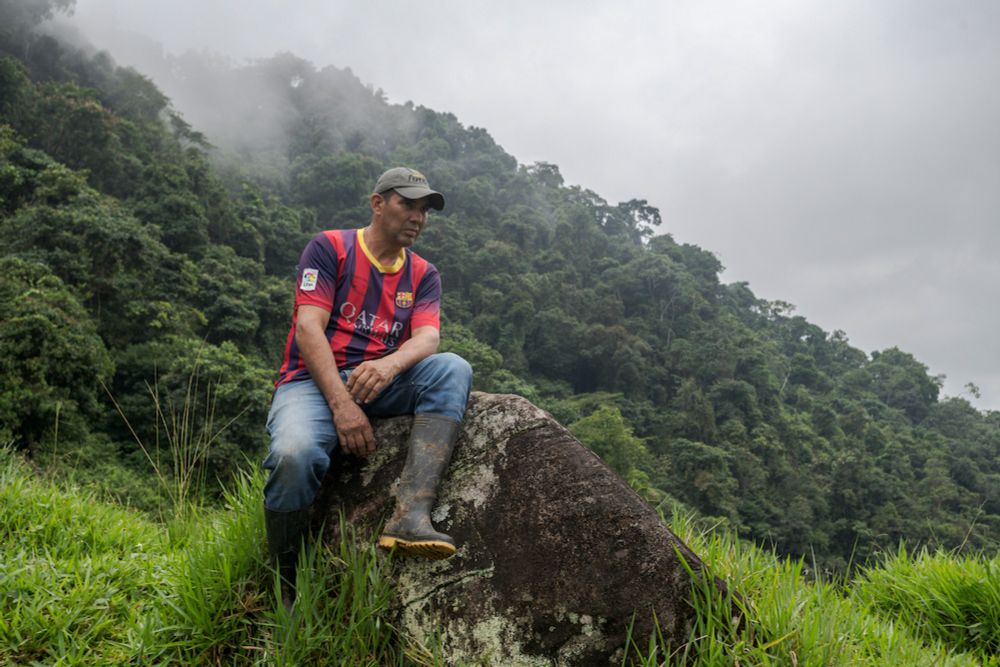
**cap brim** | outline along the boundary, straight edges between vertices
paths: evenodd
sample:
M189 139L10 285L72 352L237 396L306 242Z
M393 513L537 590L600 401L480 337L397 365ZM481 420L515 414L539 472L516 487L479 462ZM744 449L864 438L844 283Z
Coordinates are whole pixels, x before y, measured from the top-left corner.
M428 197L431 208L439 211L444 209L445 203L443 195L426 187L413 186L415 187L398 187L394 188L397 193L408 199L419 199L423 197Z

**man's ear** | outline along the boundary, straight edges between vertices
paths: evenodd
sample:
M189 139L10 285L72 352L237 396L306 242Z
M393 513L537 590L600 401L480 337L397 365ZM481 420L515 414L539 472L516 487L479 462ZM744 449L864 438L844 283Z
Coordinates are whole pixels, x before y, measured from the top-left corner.
M386 202L386 198L382 195L377 193L373 193L370 198L370 203L372 212L376 214L380 213L382 208Z

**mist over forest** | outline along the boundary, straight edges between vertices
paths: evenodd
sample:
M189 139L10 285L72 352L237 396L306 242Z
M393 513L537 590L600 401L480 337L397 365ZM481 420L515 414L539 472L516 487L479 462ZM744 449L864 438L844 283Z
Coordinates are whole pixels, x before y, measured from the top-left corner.
M440 269L444 290L443 348L464 355L474 366L478 391L521 394L552 413L650 502L664 508L672 499L780 553L811 558L823 569L841 571L899 543L994 552L1000 544L1000 412L979 412L964 397L941 397L941 381L915 356L894 346L869 354L852 346L847 333L822 329L794 312L792 304L758 298L749 284L720 282L721 264L711 250L675 241L659 211L644 198L612 203L585 187L567 185L555 163L522 164L493 141L488 128L465 127L453 114L411 102L396 105L345 67L319 67L291 53L239 64L209 53L168 54L138 39L129 50L132 70L72 33L35 31L44 16L73 6L69 0L0 4L8 19L0 33L0 239L3 249L0 283L0 437L44 467L73 459L91 462L72 474L80 483L102 486L133 506L153 511L168 500L146 481L148 464L136 440L156 441L160 419L150 394L178 405L190 396L193 372L200 378L193 400L213 404L215 423L229 425L214 442L203 471L208 480L230 481L242 465L263 458L265 414L291 311L295 263L307 239L318 230L366 225L368 189L382 169L401 164L419 168L448 199L448 208L429 222L416 250Z

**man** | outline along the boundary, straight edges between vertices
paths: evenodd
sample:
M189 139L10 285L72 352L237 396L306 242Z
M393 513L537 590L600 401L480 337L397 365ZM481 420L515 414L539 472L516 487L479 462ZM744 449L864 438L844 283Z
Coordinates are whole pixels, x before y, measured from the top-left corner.
M398 167L381 174L370 197L371 221L364 229L323 231L312 239L300 257L294 315L267 425L272 440L263 467L270 471L264 492L269 551L281 577L285 606L294 599L295 569L300 546L308 534L308 513L337 445L352 455L367 457L377 448L369 418L414 413L407 458L397 491L396 509L379 540L379 546L429 558L445 558L456 552L452 538L435 530L429 518L440 476L447 467L469 396L472 374L469 364L455 354L438 354L441 281L436 268L409 249L426 225L428 209L443 210L444 196L430 188L426 178L415 170Z

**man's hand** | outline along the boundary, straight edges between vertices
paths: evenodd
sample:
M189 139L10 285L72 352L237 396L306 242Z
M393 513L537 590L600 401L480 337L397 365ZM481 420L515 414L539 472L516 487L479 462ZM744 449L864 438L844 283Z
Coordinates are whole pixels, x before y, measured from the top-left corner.
M334 405L330 405L340 444L346 452L364 458L375 452L375 441L373 432L368 418L358 405L350 400L345 400Z
M357 404L366 404L375 399L378 395L400 373L391 355L383 358L366 361L358 365L351 374L346 383L346 389Z

